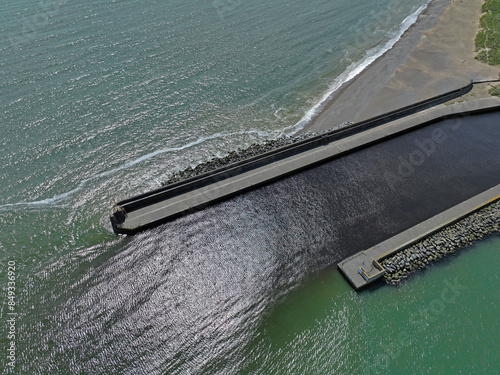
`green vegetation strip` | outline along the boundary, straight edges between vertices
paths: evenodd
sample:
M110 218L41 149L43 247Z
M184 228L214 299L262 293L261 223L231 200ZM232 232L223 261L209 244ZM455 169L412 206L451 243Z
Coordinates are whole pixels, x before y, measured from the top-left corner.
M493 96L500 96L500 85L496 85L498 86L495 86L490 89L489 90L489 94Z
M475 41L478 54L476 58L481 61L493 65L500 65L500 0L486 0L482 8L484 14L481 18L480 22L482 30L478 34Z

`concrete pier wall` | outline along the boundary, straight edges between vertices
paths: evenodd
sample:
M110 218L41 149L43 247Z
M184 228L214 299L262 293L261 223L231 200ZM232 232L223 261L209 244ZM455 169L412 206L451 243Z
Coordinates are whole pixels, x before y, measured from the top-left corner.
M448 106L431 107L436 104L470 90L470 85L462 89L419 103L414 106L340 129L318 136L230 165L208 173L169 185L157 190L118 202L119 209L110 217L115 233L132 234L144 229L152 227L195 210L269 183L289 175L367 146L443 119L452 116L467 116L483 112L498 110L498 101L485 99ZM407 114L422 109L428 109L403 118Z

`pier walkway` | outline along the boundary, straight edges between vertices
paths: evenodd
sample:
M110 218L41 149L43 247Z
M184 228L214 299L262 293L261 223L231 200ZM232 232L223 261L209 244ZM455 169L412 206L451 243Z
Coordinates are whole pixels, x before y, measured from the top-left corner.
M492 97L471 102L465 102L447 106L432 107L403 118L397 113L388 114L299 142L200 176L191 178L142 195L118 202L117 209L110 218L115 233L132 234L155 226L206 206L269 183L332 159L383 140L435 122L451 116L467 116L479 113L498 110L500 102ZM425 108L430 105L430 100L416 105ZM403 112L411 112L414 108L405 108ZM400 120L383 123L395 118Z

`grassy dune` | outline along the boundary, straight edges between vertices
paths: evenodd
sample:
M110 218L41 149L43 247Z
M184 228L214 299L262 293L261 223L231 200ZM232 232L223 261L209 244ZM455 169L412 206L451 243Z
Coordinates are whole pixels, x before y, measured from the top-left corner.
M500 65L500 0L487 0L483 5L483 12L485 13L481 18L480 22L482 30L478 34L475 41L478 54L476 58L481 61L493 65Z
M476 57L478 60L491 65L500 65L500 0L486 0L482 8L484 15L482 16L480 21L481 29L476 37L475 43L478 54ZM500 96L500 85L490 89L489 91L490 95Z

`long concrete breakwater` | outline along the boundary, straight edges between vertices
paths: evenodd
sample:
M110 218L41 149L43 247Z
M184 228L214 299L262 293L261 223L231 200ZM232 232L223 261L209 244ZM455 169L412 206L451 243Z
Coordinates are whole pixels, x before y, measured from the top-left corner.
M418 109L432 107L432 100L439 103L469 91L470 86L418 104L413 108L407 108L361 123L351 125L280 148L185 180L174 183L157 190L118 202L116 212L110 217L115 233L132 234L144 229L149 228L230 197L274 181L308 168L383 140L435 122L449 116L467 116L483 112L498 110L498 100L488 99L430 108L407 117L400 118Z

